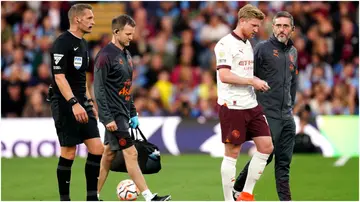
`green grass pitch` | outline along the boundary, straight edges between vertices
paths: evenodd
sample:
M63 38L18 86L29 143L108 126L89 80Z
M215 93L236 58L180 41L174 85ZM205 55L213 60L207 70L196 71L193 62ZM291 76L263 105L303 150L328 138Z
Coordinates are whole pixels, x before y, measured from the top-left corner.
M144 175L152 192L159 192L159 194L171 194L174 201L185 201L189 200L196 201L219 201L223 200L220 172L220 165L223 158L212 158L207 155L184 155L178 156L162 155L162 169L158 174L150 175ZM334 167L335 158L326 158L316 155L294 155L291 170L291 185L293 200L309 200L313 201L322 200L327 200L342 201L346 200L359 201L359 158L351 158L343 167ZM2 158L1 163L1 200L59 200L58 196L56 174L57 158L22 158L6 159ZM267 200L278 200L275 185L274 176L273 161L265 170L262 176L255 187L255 199L264 201ZM71 200L86 200L84 166L85 158L77 158L73 165L71 183ZM101 199L114 201L117 200L115 189L119 181L129 178L127 174L111 172L101 194ZM237 173L250 157L244 155L239 157L237 168ZM143 200L142 196L138 199Z

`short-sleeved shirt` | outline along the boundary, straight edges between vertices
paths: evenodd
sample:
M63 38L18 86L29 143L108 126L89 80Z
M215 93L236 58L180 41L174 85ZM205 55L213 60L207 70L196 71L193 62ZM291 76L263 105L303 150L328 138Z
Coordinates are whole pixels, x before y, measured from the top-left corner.
M232 32L219 40L214 49L216 57L216 61L217 69L226 68L230 69L232 73L244 78L253 78L254 74L254 58L252 46L249 40L244 41L238 36L233 32ZM217 71L217 87L218 99L217 101L220 106L225 104L231 109L250 109L256 107L258 104L256 99L256 95L252 86L248 85L239 85L229 84L221 82L219 75L219 71Z
M54 74L65 74L66 79L68 82L75 97L80 100L84 99L86 92L86 71L89 65L89 57L88 48L86 40L82 38L78 38L68 31L66 31L57 38L53 44L51 51L51 66L53 78L52 84L53 88L54 96L63 97L55 81Z

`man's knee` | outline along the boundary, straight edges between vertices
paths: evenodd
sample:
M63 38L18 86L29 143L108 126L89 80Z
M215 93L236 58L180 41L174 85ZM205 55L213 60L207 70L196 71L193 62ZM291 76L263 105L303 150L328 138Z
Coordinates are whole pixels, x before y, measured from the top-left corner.
M115 152L111 150L109 145L105 145L103 154L102 155L102 159L106 161L112 161L115 157L116 152L115 154Z
M227 144L225 144L225 156L230 157L236 159L237 159L241 148L241 145Z
M84 142L87 147L89 153L96 155L102 155L104 152L104 147L100 139L101 138L93 138L91 139L85 140Z
M124 157L124 158L128 159L135 160L137 161L138 155L138 153L135 147L136 146L132 146L128 148L127 148L123 150L122 150Z
M61 152L60 156L67 159L72 160L76 159L75 158L76 150L76 146L72 146L74 147L61 147Z
M266 154L270 154L272 153L274 148L273 145L272 141L270 137L262 139L262 141L258 141L257 148L257 150L261 153Z

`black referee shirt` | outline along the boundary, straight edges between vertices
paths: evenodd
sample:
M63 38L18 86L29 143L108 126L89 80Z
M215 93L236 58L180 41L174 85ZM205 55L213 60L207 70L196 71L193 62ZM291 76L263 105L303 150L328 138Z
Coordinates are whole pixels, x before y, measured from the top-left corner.
M80 100L84 100L86 93L86 71L89 65L89 56L87 43L85 39L81 39L75 36L67 30L57 38L53 44L51 51L52 74L53 76L53 88L54 96L59 97L63 97L55 81L54 74L64 74L70 86L75 97Z

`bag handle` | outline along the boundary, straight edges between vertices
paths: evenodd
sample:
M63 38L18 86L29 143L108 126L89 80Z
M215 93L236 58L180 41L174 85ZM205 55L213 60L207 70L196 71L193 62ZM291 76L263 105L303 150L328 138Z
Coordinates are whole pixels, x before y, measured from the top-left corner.
M131 138L134 140L138 140L138 133L140 133L140 135L143 140L143 141L147 142L147 140L145 136L143 134L139 127L138 127L134 129L131 128ZM136 131L136 137L135 139L134 130Z

